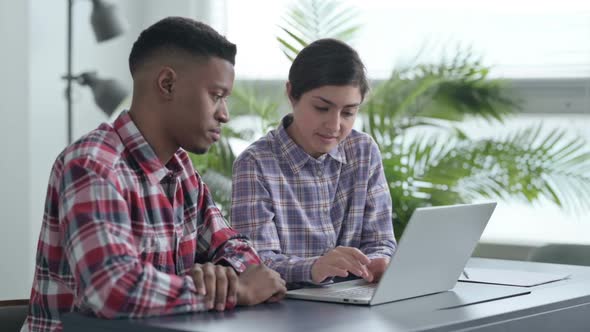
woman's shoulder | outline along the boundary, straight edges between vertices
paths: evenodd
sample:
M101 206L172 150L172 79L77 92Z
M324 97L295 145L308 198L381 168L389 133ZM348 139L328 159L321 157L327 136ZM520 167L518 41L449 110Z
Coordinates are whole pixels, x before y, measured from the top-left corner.
M376 148L378 151L378 146L372 137L368 134L364 132L355 130L353 129L351 132L341 144L345 151L347 155L347 157L352 156L360 156L372 153Z
M376 142L373 137L366 133L353 130L345 140L342 149L346 159L353 168L355 165L362 168L367 167L374 169L380 165L382 165L382 158L379 146Z
M246 162L259 161L266 159L275 159L275 131L273 130L268 133L254 142L249 145L236 159L236 163Z

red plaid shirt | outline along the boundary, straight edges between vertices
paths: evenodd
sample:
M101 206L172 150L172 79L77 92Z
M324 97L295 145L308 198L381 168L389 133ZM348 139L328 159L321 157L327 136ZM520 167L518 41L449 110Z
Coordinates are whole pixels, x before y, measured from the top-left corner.
M179 149L165 166L161 162L125 111L112 125L104 124L67 148L57 159L52 170L48 188L43 222L38 243L35 275L31 293L29 314L22 331L61 331L60 315L68 312L78 311L105 318L144 317L207 310L202 296L198 295L189 273L194 263L210 261L230 264L240 273L249 264L260 264L260 259L248 241L230 228L213 201L208 189L194 169L186 152Z

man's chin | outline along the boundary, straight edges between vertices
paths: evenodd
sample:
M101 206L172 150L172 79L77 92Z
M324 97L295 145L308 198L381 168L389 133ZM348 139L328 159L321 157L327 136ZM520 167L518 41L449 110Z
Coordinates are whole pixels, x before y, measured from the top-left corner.
M185 149L192 153L200 155L205 154L207 153L210 147L194 147L190 149Z

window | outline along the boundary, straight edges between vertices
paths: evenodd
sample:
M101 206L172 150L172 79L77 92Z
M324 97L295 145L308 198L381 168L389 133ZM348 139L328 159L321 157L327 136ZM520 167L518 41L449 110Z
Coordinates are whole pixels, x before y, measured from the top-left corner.
M523 114L511 119L501 129L474 121L466 121L462 128L477 137L485 135L501 135L515 128L542 123L546 131L556 128L564 128L590 141L590 2L572 0L550 1L524 1L504 0L466 1L450 0L442 2L433 0L395 1L363 0L350 0L341 2L359 9L362 28L353 44L363 58L371 79L386 79L394 67L411 59L426 45L419 61L435 62L444 54L453 54L457 45L470 46L476 55L481 55L484 63L493 66L491 76L512 80L513 86L525 100ZM282 84L287 77L289 62L280 50L276 38L282 14L292 1L253 1L225 0L224 29L229 39L238 44L237 80L277 80ZM483 238L490 241L549 242L567 242L590 243L590 239L585 235L590 233L590 212L577 216L565 212L547 202L531 205L501 202Z
M551 1L515 1L511 0L461 1L453 0L441 2L432 0L394 1L364 0L349 0L342 3L359 9L359 22L362 28L354 44L365 61L371 78L376 79L387 78L395 64L411 58L425 45L429 45L423 55L424 61L437 61L442 51L453 52L457 44L473 47L474 53L482 55L486 64L494 65L493 75L512 78L590 77L590 3L573 0ZM237 65L238 79L283 79L286 75L289 63L280 51L275 37L278 32L282 14L293 1L279 0L266 0L252 1L226 0L226 18L216 18L224 22L226 33L230 39L238 44L240 54Z

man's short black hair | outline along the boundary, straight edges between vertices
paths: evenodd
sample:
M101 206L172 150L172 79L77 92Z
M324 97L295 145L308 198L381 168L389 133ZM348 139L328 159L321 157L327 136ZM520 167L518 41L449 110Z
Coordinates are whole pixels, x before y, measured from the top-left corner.
M147 59L158 51L163 50L175 51L180 50L186 52L191 55L208 57L213 56L221 58L235 65L236 45L230 42L211 27L203 23L188 18L180 17L167 17L157 22L141 32L138 38L133 45L129 58L129 66L132 76L138 67Z

